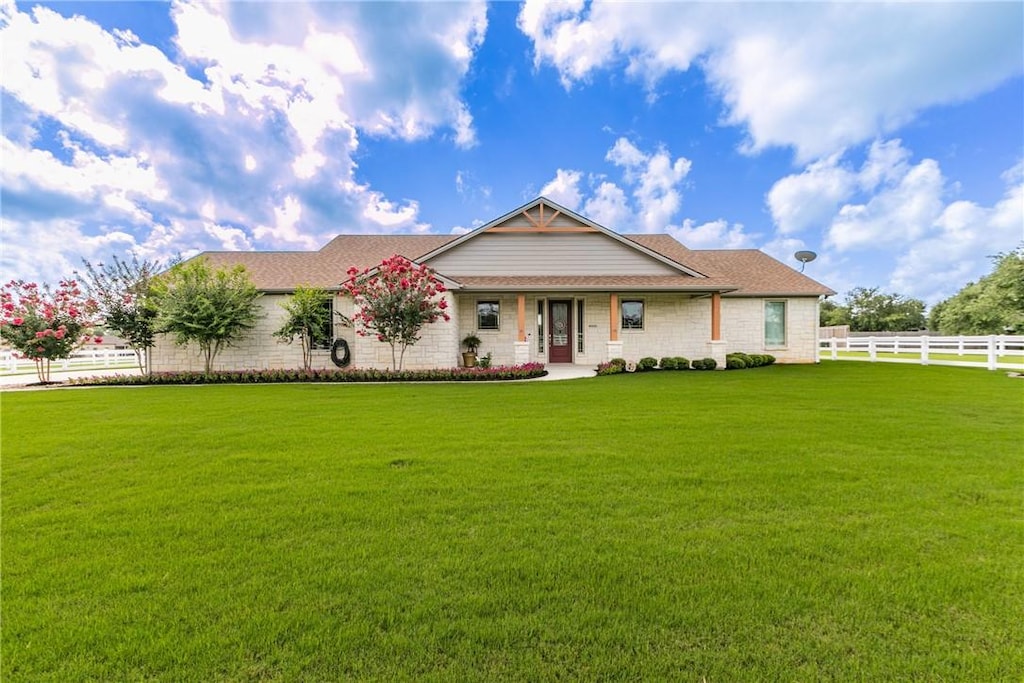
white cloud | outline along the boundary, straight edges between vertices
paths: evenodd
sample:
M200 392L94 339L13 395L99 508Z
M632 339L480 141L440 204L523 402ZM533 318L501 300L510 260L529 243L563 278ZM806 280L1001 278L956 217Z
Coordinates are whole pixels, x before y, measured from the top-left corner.
M311 3L225 5L188 0L169 6L177 52L170 56L125 30L107 31L84 17L67 18L40 6L24 12L9 1L0 6L0 40L4 45L5 134L2 141L5 239L5 255L19 253L20 261L4 260L8 273L37 278L48 271L33 254L55 250L51 262L75 262L85 240L116 230L133 237L136 249L147 258L206 248L317 247L338 231L423 231L429 227L418 219L419 205L412 201L394 201L355 177L359 136L369 134L414 139L440 134L462 148L476 143L472 117L459 92L486 29L486 7L482 2L402 5ZM44 237L59 220L61 234L83 236L54 241Z
M571 170L557 169L555 178L542 187L540 194L573 211L578 210L582 200L579 184L582 176L580 172Z
M1022 72L1024 41L1020 28L1024 15L1019 3L882 3L638 3L594 2L549 3L544 0L528 0L520 11L518 26L533 42L536 65L554 65L567 87L589 78L596 70L621 68L651 89L668 71L687 71L696 63L726 106L725 123L744 126L749 138L743 149L753 153L772 146L791 146L803 162L824 157L849 146L894 131L926 107L957 102L975 96Z
M407 201L401 205L386 199L383 194L375 191L368 191L362 215L381 229L388 231L394 231L397 227L407 231L426 232L429 227L428 225L416 222L419 208L418 201Z
M883 184L888 185L899 182L907 172L910 153L902 145L899 139L886 141L876 140L871 144L865 161L859 171L855 171L848 165L842 164L843 152L838 152L824 159L809 164L802 173L787 176L776 182L766 195L766 201L780 233L786 235L798 233L810 229L821 229L828 225L840 205L850 199L857 191L870 192Z
M688 159L680 157L673 161L669 152L663 147L652 153L644 153L626 138L618 138L606 155L606 160L623 169L623 180L634 185L633 194L639 209L639 228L645 232L663 232L680 208L682 199L679 186L690 170L692 165Z
M694 249L729 249L752 248L753 244L752 237L745 233L743 225L738 223L730 224L724 218L697 225L692 219L685 219L680 227L671 226L667 232L688 247Z
M219 244L220 249L234 251L251 251L253 247L245 232L238 228L209 222L204 224L204 228L206 232L216 239Z
M1014 248L1024 240L1024 184L1012 168L1003 178L1011 181L1002 199L991 207L984 207L970 201L957 201L947 205L931 227L926 237L916 242L900 255L888 284L893 290L934 303L953 294L969 281L975 280L991 271L992 264L988 257Z
M583 214L597 223L607 228L621 232L627 226L632 225L633 219L626 195L623 190L612 182L602 182L592 196L587 200L583 210Z
M607 151L605 158L620 174L618 183L601 174L591 174L584 183L584 174L577 170L558 169L555 177L542 188L540 193L573 210L578 210L600 225L619 232L671 233L689 246L716 248L737 248L751 246L752 240L740 223L730 225L725 219L698 224L689 218L680 225L672 225L682 207L682 185L693 165L684 157L674 158L668 149L660 147L653 151L645 151L627 138L620 136Z
M841 207L828 230L826 244L842 251L860 248L878 248L888 245L901 246L920 238L937 220L943 209L944 180L938 165L934 160L927 159L909 168L896 184L884 188L864 204L847 204Z
M848 198L856 185L856 175L838 164L842 154L837 153L810 165L800 174L787 176L776 182L765 198L780 234L787 235L798 233L810 228L821 228L831 219L840 203Z
M777 227L775 238L762 248L778 258L787 257L804 240L793 237L799 233L809 239L821 234L823 254L813 270L836 289L858 286L877 286L933 303L954 293L969 280L976 279L990 270L986 256L1014 248L1024 237L1024 164L1018 163L1001 175L1007 187L1004 197L990 208L968 200L949 200L956 187L947 181L936 159L925 159L912 164L910 151L898 140L873 142L859 170L836 155L808 165L803 172L779 180L765 197ZM874 274L844 255L856 253L858 261L874 260Z

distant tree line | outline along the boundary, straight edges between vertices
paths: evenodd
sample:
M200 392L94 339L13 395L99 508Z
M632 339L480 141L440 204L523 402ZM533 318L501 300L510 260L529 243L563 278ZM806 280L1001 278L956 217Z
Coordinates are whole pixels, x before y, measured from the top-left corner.
M820 310L820 323L823 327L848 325L852 331L879 331L892 332L928 329L945 335L1024 334L1024 243L1016 249L993 257L994 267L992 272L978 281L969 283L953 296L934 305L926 318L924 301L882 291L878 288L855 288L847 293L843 302L823 301Z

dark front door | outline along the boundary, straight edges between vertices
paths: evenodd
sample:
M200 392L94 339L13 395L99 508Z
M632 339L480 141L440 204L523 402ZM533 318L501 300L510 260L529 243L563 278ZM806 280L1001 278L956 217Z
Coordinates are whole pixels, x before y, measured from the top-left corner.
M549 301L549 363L572 363L572 348L571 343L573 338L572 323L572 301Z

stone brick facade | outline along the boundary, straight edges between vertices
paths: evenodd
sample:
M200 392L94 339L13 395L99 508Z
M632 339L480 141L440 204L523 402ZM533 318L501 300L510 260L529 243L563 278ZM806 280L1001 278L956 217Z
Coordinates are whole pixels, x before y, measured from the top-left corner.
M404 367L412 370L461 365L462 338L471 332L481 338L480 356L491 353L494 365L516 364L526 358L532 362L548 363L548 340L539 341L538 302L550 299L573 300L573 363L595 366L613 356L635 361L643 357L683 356L690 359L713 357L724 367L726 352L771 353L781 363L811 363L817 359L818 301L816 297L767 299L758 297L722 297L721 344L711 344L711 298L659 293L619 295L619 300L640 300L644 302L643 330L619 330L619 341L610 343L610 294L601 292L561 292L549 295L532 293L526 295L526 343L517 343L518 327L517 295L513 293L447 293L452 320L425 326L421 340L405 352ZM293 368L301 367L301 350L297 344L281 344L271 334L283 324L285 295L266 295L259 300L262 316L255 329L238 343L223 350L214 363L217 370ZM351 327L335 324L335 335L348 341L352 352L352 367L390 368L391 347L373 338L357 336ZM153 371L204 369L197 347L180 348L167 338L161 338L152 353ZM778 347L764 346L764 301L786 301L786 344ZM479 301L498 301L500 309L499 330L477 330L477 305ZM327 350L314 351L313 367L334 368ZM576 301L583 301L584 311L582 352L579 347ZM352 313L352 300L336 296L334 309L350 317Z

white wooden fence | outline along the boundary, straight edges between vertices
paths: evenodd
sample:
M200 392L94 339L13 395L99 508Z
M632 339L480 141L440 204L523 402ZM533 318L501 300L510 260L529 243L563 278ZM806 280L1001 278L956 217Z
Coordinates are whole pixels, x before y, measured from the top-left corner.
M56 372L66 370L100 368L114 368L137 367L137 359L135 353L129 349L93 349L91 350L81 350L73 354L70 358L52 361L50 370ZM0 375L35 371L35 362L30 359L19 358L9 350L2 350L0 354Z
M819 357L823 359L927 364L972 367L983 367L993 370L1001 369L1024 370L1024 336L1015 335L965 336L947 337L924 335L915 337L885 336L876 336L820 339ZM842 352L853 352L857 355L850 355Z

